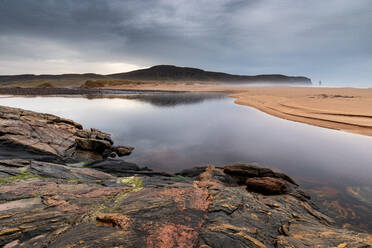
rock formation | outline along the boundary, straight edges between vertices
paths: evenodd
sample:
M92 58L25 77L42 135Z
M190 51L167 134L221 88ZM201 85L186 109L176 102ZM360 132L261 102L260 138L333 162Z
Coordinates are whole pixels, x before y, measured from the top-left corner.
M5 248L26 247L161 247L197 247L201 248L218 247L280 247L372 247L372 235L360 233L337 227L331 219L319 211L304 191L287 175L254 165L239 164L216 167L212 166L189 169L174 175L156 172L125 161L110 159L96 161L67 163L58 159L52 162L48 162L31 159L10 158L12 159L0 159L0 246ZM107 149L113 150L110 136L94 129L85 132L79 124L58 117L10 108L1 108L1 141L52 154L57 158L74 157L80 149L102 157Z
M44 114L13 108L0 106L0 145L9 147L10 146L18 147L31 152L54 156L64 160L76 160L101 159L110 156L115 156L115 153L121 156L128 155L132 152L133 148L120 146L118 147L113 147L113 142L110 135L96 129L84 130L82 126L74 121L48 114Z
M139 170L126 177L118 177L77 164L67 165L35 161L9 160L1 162L0 168L13 169L21 173L0 179L0 245L7 248L14 247L204 247L369 247L372 243L372 236L335 227L332 220L318 210L296 185L286 180L273 176L261 177L252 177L244 175L230 175L224 172L235 166L217 167L209 166L199 175L192 177L135 174L141 170L132 165L121 165L128 171ZM289 191L271 194L254 193L251 189L265 189L272 183L269 179L277 180L288 185ZM247 185L237 183L241 176L264 180L255 185L251 180ZM238 165L242 168L259 168L251 165Z

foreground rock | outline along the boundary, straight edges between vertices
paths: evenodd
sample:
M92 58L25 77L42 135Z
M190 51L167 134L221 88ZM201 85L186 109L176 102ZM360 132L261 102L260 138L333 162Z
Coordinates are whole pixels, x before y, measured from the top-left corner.
M114 147L110 135L95 129L84 130L80 124L59 117L11 108L0 107L0 156L15 150L17 155L26 152L44 155L25 159L14 156L9 159L0 159L0 246L5 248L24 247L204 247L371 247L372 236L336 227L332 219L320 212L304 191L287 175L254 165L239 164L220 167L200 167L183 171L176 175L155 172L148 168L120 160L103 158L129 154L134 148L124 146ZM46 163L44 154L48 157L51 162ZM75 162L84 158L90 161Z
M96 129L84 130L82 125L70 120L47 114L43 114L14 108L0 106L0 145L8 147L17 147L21 150L25 150L34 153L38 153L55 157L65 160L78 160L91 159L95 160L110 156L123 155L129 155L133 149L129 147L113 147L113 142L110 135Z
M169 174L164 172L157 172L153 171L147 167L141 167L133 163L130 163L122 160L106 159L108 160L90 162L86 164L86 168L87 167L114 175L120 177L126 176L130 176L134 174L140 175L155 176L164 176L168 177L172 175Z
M193 177L173 176L154 174L147 176L141 172L152 172L147 168L141 168L132 164L116 163L112 160L94 163L88 169L80 164L55 164L36 161L14 160L0 161L0 168L6 168L21 172L15 176L2 177L0 191L0 246L11 247L204 247L371 247L372 236L335 227L331 219L317 210L310 200L290 178L285 175L252 165L237 165L221 167L204 167L193 170ZM113 171L114 176L102 171L122 166L126 169ZM102 172L92 169L95 164ZM121 172L126 177L117 177ZM272 184L275 190L270 191Z

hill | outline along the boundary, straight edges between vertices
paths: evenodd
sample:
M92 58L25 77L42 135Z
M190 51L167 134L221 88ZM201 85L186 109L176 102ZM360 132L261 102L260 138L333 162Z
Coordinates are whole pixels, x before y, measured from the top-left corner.
M6 85L7 84L11 84L16 82L45 81L64 81L73 80L83 82L86 80L126 80L149 81L211 81L237 83L288 83L311 84L311 80L307 77L289 76L278 74L269 74L252 76L242 75L236 75L218 72L207 71L195 68L183 67L179 67L171 65L158 65L146 69L142 69L128 72L105 75L96 74L92 73L82 74L41 75L26 74L22 75L0 76L0 84Z
M117 79L144 80L148 80L181 81L185 80L198 81L210 81L233 82L270 82L277 83L275 82L300 83L311 83L311 79L304 77L296 77L288 76L277 74L271 74L251 76L243 75L236 75L219 72L205 71L200 69L187 67L179 67L171 65L158 65L145 69L137 70L125 73L121 73L108 75L110 77Z

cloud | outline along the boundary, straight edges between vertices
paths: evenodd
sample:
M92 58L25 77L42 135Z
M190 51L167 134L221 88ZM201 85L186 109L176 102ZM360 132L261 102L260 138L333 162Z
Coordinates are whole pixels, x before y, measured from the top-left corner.
M283 0L279 1L263 0L172 0L156 0L152 1L130 0L125 1L115 0L0 0L0 65L10 65L0 67L0 74L35 72L33 73L52 72L54 66L56 72L74 70L101 72L117 72L159 64L172 64L199 67L207 69L243 74L280 73L295 75L304 75L325 80L371 82L370 70L372 50L372 6L369 0L351 1L347 0L311 1ZM60 61L67 61L62 68ZM35 62L30 67L30 60ZM123 64L122 69L117 66Z

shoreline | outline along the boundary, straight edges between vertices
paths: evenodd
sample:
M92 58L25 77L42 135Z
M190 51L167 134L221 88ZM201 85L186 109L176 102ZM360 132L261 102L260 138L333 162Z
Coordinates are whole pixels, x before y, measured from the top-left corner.
M89 161L68 161L67 157L76 160L75 152L80 149L90 154L94 151L99 152L97 145L90 151L85 145L103 143L112 146L110 134L95 129L85 130L81 124L56 116L7 107L0 107L0 123L3 127L2 141L38 152L53 153L64 160L58 159L45 161L39 157L26 158L15 155L8 159L0 159L0 223L2 227L0 231L0 247L68 247L72 245L110 247L121 245L132 247L217 247L224 243L228 247L292 247L313 245L321 247L332 247L339 244L350 247L362 246L369 247L372 242L372 237L368 230L354 231L351 225L339 225L316 205L311 198L291 177L286 174L252 164L231 164L220 166L211 165L186 169L175 174L161 173L122 160L94 158ZM50 144L50 137L56 136L62 139L72 136L70 143L56 142ZM31 132L25 132L23 127L27 127L41 134L36 137ZM173 242L168 246L164 246L169 240ZM40 145L35 147L35 140Z
M234 103L240 105L249 106L265 113L279 118L311 125L340 131L367 136L372 136L372 108L368 107L372 105L372 89L368 88L331 88L300 86L247 86L243 85L211 84L184 84L180 83L163 85L158 84L138 85L131 85L119 86L114 89L120 90L162 90L178 92L222 92L235 99Z
M253 107L258 110L276 117L288 120L340 131L367 136L372 136L372 109L368 108L372 105L372 89L332 88L320 88L294 87L290 89L286 87L282 87L274 89L271 87L266 88L260 87L256 87L244 92L230 94L229 96L235 99L234 103L241 105Z
M208 84L194 83L182 83L156 84L150 83L143 85L121 85L114 87L110 87L87 89L73 88L75 89L59 88L4 88L0 89L0 95L4 94L33 96L38 95L57 95L69 93L74 95L79 94L84 95L88 94L97 95L114 94L120 95L120 91L139 92L151 93L154 92L213 92L226 93L228 97L235 98L234 103L241 105L252 107L267 114L280 118L288 120L325 128L332 129L367 136L372 136L372 107L372 89L352 88L332 88L297 86L255 86L231 85L212 83Z

